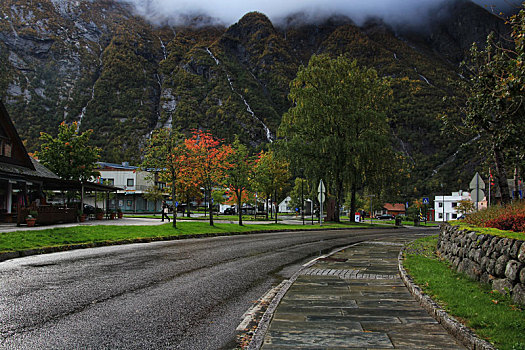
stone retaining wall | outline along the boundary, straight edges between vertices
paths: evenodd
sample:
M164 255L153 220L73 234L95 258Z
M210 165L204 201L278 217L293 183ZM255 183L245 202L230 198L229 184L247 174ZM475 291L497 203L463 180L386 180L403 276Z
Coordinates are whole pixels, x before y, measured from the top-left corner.
M503 293L510 293L515 302L525 305L525 241L480 234L471 231L461 230L457 227L446 224L441 226L438 244L438 252L454 266L458 271L462 272L479 281L492 284L492 288Z

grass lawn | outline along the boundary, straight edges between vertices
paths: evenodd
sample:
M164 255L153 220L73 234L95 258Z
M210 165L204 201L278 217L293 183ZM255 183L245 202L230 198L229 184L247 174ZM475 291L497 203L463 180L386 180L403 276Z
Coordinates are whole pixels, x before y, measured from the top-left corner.
M489 285L480 283L470 279L465 275L453 271L446 262L439 260L435 254L437 242L437 236L417 240L407 248L404 265L407 271L418 285L443 308L449 313L475 331L477 335L493 343L498 349L519 350L525 350L525 310L513 303L510 298L491 290Z
M206 222L185 222L179 221L175 230L170 223L154 226L112 226L108 225L90 226L80 226L42 230L31 230L0 233L0 252L15 251L48 247L64 246L78 244L88 244L98 242L115 242L146 238L204 234L245 232L265 230L294 230L319 229L318 225L263 224L240 226L236 224L225 224L217 223L212 227ZM329 224L324 224L323 228L367 227L367 225Z
M138 214L136 215L132 214L128 214L123 217L132 218L141 218L160 219L162 215L143 214L145 215ZM223 220L238 221L238 215L218 215L214 214L214 220ZM201 220L205 221L209 220L209 216L188 217L184 216L177 216L177 220ZM275 220L273 219L266 220L265 218L259 217L255 220L253 215L243 215L243 221L268 221L270 222ZM171 220L173 218L172 214L168 214ZM280 217L277 218L280 220Z

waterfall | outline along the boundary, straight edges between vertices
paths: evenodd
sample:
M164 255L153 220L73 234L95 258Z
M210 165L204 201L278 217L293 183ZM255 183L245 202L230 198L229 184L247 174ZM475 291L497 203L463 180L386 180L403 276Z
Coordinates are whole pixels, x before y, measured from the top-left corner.
M257 117L246 100L243 95L236 91L233 85L230 75L226 72L226 76L231 89L235 94L239 96L244 103L246 107L247 112L260 124L261 124L264 129L266 133L266 137L269 142L273 142L273 137L270 130L267 126L261 119ZM220 60L215 57L209 49L210 48L206 48L206 51L215 62L218 67L220 64Z
M461 144L458 150L444 161L444 162L434 169L431 176L432 177L437 174L440 169L449 163L455 160L460 151L462 147L467 146L479 139L482 136L478 135L477 136L465 143Z
M165 45L163 41L160 36L157 36L160 42L162 50L163 50L163 55L165 61L167 58L167 50Z

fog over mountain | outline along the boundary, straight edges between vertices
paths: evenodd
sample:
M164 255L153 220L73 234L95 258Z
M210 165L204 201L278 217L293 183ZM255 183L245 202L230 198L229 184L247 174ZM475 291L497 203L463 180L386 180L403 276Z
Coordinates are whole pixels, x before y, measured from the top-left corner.
M154 23L183 24L189 18L203 16L212 22L228 25L233 24L246 13L253 11L261 12L268 16L274 23L278 23L288 16L299 13L303 15L305 21L315 21L334 15L343 15L349 17L359 25L369 18L380 18L387 23L394 26L403 25L417 26L425 23L441 11L450 0L329 0L325 1L313 0L230 0L226 1L220 0L121 0L132 3L138 13ZM474 2L490 11L497 13L502 12L508 13L520 3L516 0L472 0Z

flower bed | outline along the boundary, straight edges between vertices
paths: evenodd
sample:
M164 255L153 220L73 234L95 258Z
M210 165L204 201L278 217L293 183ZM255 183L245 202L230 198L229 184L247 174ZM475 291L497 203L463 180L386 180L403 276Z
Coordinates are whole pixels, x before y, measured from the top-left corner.
M467 223L479 227L489 227L504 230L518 232L525 232L525 201L521 201L505 206L493 206L485 210L481 210L475 213L470 214L463 220Z

